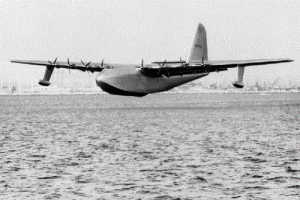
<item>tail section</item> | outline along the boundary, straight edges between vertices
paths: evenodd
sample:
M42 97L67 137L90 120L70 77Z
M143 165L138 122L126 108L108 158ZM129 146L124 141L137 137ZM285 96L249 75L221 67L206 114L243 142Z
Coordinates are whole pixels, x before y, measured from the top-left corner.
M203 25L200 23L198 26L195 37L193 45L191 51L188 61L188 63L196 63L194 62L200 63L205 60L208 60L207 45L206 31Z

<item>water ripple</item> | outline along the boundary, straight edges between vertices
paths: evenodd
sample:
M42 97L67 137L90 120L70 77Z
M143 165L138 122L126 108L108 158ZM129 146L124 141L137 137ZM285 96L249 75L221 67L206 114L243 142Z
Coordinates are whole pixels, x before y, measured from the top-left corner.
M299 167L300 157L299 150L300 132L299 128L300 94L283 93L265 96L256 94L164 94L150 95L143 98L120 97L108 95L0 96L0 123L1 127L0 142L0 168L1 172L0 183L0 198L65 199L238 199L295 199L300 196L299 183L300 178Z

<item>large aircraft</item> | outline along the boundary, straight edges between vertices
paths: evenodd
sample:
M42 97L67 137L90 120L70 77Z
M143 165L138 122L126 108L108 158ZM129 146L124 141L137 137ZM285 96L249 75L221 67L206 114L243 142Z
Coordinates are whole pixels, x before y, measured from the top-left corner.
M203 25L200 23L197 28L196 34L190 55L187 61L180 60L178 61L164 61L154 62L144 65L143 60L140 65L109 64L102 61L101 63L70 62L69 59L65 62L57 61L57 57L53 62L49 61L11 60L11 62L25 64L46 66L46 70L43 79L39 81L39 84L43 86L49 86L50 82L49 81L53 72L54 68L62 68L93 72L100 72L96 77L96 82L98 86L108 93L116 95L135 96L141 97L153 93L166 91L178 86L208 75L209 73L214 72L226 71L229 68L238 68L238 80L232 83L236 88L243 88L244 86L243 82L244 68L248 66L280 63L287 62L291 62L294 60L288 59L266 59L244 60L230 60L216 61L208 60L206 31Z

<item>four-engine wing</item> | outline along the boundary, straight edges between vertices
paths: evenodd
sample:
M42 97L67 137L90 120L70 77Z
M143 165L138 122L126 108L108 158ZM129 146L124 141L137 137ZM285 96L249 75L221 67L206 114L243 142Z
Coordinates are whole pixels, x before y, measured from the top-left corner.
M55 58L54 62L48 61L44 61L26 60L12 60L10 61L14 63L27 64L33 65L48 66L52 66L56 68L77 69L75 70L77 70L94 72L99 72L103 70L106 66L103 62L102 60L102 63L93 63L89 62L85 64L84 62L69 62L69 60L66 62L56 61L56 59Z
M224 71L229 68L240 67L245 67L255 65L260 65L273 64L287 62L291 62L294 60L288 59L257 59L253 60L235 60L213 61L196 61L192 63L180 62L181 61L175 62L152 62L158 65L149 65L142 67L142 71L146 76L155 77L159 77L163 75L168 76L166 77L181 75L193 74L206 73Z
M229 68L233 68L238 67L238 80L232 83L236 87L241 88L245 85L242 84L244 72L244 67L255 65L260 65L273 64L287 62L291 62L294 60L288 59L257 59L253 60L234 60L212 61L203 60L201 61L193 61L192 63L180 62L153 62L157 66L149 65L145 67L142 67L142 73L147 76L152 77L159 77L164 76L168 77L181 75L206 73L224 71Z
M49 86L51 83L49 81L53 72L54 68L59 68L74 69L79 70L85 72L85 71L94 72L100 72L105 68L110 66L105 65L102 59L102 63L93 63L89 62L85 64L83 61L79 62L71 62L70 63L69 58L67 62L63 62L57 61L57 59L56 58L53 62L49 61L44 61L24 60L11 60L11 62L16 63L26 64L35 65L46 66L45 74L43 79L39 81L39 84L45 86Z

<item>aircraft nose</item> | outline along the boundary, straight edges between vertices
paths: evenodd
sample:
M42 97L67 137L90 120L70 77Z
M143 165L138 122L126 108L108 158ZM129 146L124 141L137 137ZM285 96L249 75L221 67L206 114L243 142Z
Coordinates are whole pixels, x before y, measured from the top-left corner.
M104 80L103 75L99 74L96 76L96 83L100 88L101 86L104 81L103 78Z
M110 93L109 90L111 86L112 88L110 76L109 78L107 75L100 74L98 75L97 75L96 79L96 83L102 90L107 92Z
M101 74L99 74L96 78L96 83L98 86L99 87L104 91L111 94L119 94L119 90L110 84L108 83L107 78L108 77L106 77Z

